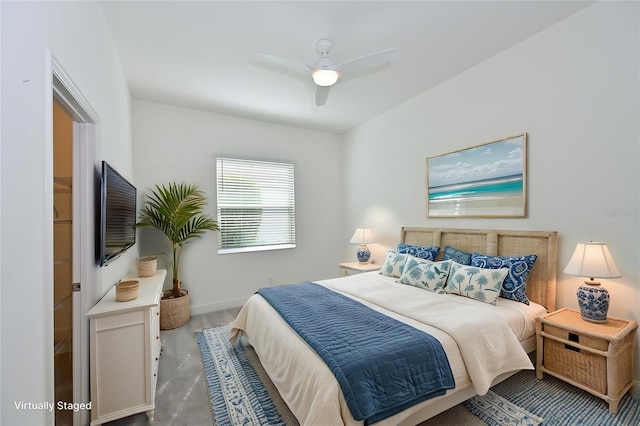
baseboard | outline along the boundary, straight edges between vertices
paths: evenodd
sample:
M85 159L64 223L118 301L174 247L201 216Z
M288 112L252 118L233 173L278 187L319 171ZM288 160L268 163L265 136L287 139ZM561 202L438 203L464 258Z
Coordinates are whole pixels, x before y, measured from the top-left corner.
M208 304L200 305L193 305L189 308L192 315L202 314L212 312L219 311L227 309L242 307L249 298L241 298L239 299L230 300Z

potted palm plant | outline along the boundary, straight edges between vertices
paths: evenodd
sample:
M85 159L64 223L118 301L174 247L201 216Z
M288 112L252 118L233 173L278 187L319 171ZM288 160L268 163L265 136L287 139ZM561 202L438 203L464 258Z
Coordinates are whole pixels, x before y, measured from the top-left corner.
M181 288L180 271L180 261L185 244L194 238L200 238L207 230L218 231L217 222L203 214L203 209L206 204L205 194L200 190L198 185L181 183L170 183L165 185L158 185L145 196L145 205L140 214L141 219L137 226L150 226L162 231L172 244L172 272L173 284L172 289L164 292L160 305L160 327L165 330L179 327L187 323L190 319L189 300L188 291Z

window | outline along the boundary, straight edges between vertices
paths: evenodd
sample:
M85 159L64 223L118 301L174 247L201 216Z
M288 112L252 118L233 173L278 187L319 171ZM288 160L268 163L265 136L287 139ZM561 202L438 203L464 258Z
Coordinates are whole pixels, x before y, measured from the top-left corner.
M216 159L217 177L217 218L220 231L219 253L226 253L280 249L295 247L294 164L219 157Z

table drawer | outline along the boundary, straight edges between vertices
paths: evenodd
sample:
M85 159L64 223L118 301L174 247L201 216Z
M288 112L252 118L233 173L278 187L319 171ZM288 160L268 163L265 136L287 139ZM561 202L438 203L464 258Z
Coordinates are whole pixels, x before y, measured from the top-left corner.
M343 276L350 276L355 275L361 273L360 271L348 268L340 268L340 275Z
M544 332L552 336L555 336L565 340L578 343L578 344L604 352L608 351L609 340L588 336L575 332L570 332L565 329L548 324L544 324Z
M546 336L544 343L544 365L546 369L556 373L596 391L603 394L607 394L607 361L606 357L562 343Z

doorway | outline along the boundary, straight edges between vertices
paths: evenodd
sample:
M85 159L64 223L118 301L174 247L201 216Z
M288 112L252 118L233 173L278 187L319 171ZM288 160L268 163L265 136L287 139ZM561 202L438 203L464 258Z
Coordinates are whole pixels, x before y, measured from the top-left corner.
M56 403L60 401L83 405L90 401L89 362L89 321L85 315L95 302L102 284L101 274L95 260L95 205L100 147L98 137L99 117L53 56L48 52L47 66L52 78L46 101L50 130L46 149L50 150L51 160L47 186L52 189L53 231L51 237L51 256L54 266L51 270L50 283L52 315L54 317L51 366L53 387L51 391ZM55 413L55 425L89 425L90 411L81 409ZM58 135L62 129L63 137Z
M54 336L54 387L55 401L73 402L73 238L74 234L73 205L73 120L55 100L53 106L53 192L53 234L54 238L53 251L54 294L53 298ZM61 426L73 426L73 411L55 409L55 424Z

